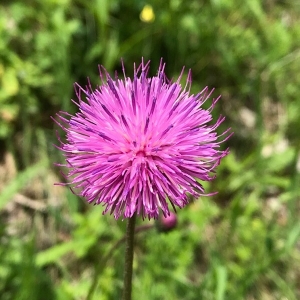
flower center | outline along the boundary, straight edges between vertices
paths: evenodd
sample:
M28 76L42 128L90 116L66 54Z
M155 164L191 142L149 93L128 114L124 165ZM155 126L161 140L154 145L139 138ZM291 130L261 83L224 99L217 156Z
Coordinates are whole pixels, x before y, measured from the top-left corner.
M137 157L145 157L146 155L145 151L143 150L139 150L136 154Z

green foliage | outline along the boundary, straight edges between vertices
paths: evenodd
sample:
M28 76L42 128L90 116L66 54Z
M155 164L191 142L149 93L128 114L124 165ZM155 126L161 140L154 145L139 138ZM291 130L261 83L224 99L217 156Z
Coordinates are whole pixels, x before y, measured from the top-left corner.
M5 188L1 194L0 192L0 209L1 209L10 201L14 194L25 186L27 182L31 180L31 179L36 176L41 174L39 173L45 173L47 165L47 161L43 160L38 163L29 167L24 171L19 173L17 177L9 183L9 185L5 187Z
M235 134L226 144L232 152L218 168L218 178L207 187L208 191L219 191L217 196L198 199L178 213L179 227L167 234L159 233L153 228L136 234L133 299L187 299L300 299L299 212L300 178L299 173L300 146L299 142L300 80L300 6L295 1L223 0L170 0L166 1L120 0L13 0L0 2L0 137L1 153L13 152L18 173L5 181L12 168L0 161L0 206L1 210L0 251L0 299L85 299L90 291L90 299L120 299L122 287L124 245L121 241L125 230L124 222L102 215L99 207L91 207L62 187L53 187L53 177L61 181L49 166L49 160L61 161L60 154L54 148L56 127L50 119L59 110L76 111L76 106L69 100L75 97L72 86L75 81L86 86L88 76L93 86L99 84L97 64L102 64L110 71L121 70L120 57L124 59L128 75L132 74L133 62L139 63L141 56L152 61L152 75L163 56L170 78L178 76L183 65L193 70L193 93L207 85L216 88L215 96L223 94L214 113L226 115L226 126L231 126ZM13 196L19 192L35 203L43 202L46 210L36 211L33 204L16 204ZM33 221L26 230L22 230L29 221ZM22 225L15 228L15 219ZM150 223L140 221L140 226Z

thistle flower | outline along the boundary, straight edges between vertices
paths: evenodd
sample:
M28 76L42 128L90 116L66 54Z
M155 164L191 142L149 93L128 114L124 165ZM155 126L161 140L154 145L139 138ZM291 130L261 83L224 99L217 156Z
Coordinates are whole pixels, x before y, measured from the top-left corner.
M176 81L169 81L164 73L165 65L161 60L157 75L151 78L147 77L150 62L140 64L134 71L133 79L126 76L123 63L124 79L112 78L103 67L99 67L102 85L93 90L90 85L84 89L76 83L75 87L78 103L79 112L74 115L63 112L59 112L57 122L66 133L66 140L58 148L65 153L68 183L73 191L95 205L101 204L105 207L103 214L107 212L113 213L116 219L120 217L130 218L136 213L144 218L158 218L161 211L165 217L170 215L170 206L176 211L176 207L182 208L188 204L189 195L198 197L205 194L201 181L209 181L215 178L215 169L219 164L221 159L228 154L228 150L221 151L219 137L225 134L227 140L229 129L219 136L215 131L225 118L220 116L214 125L208 125L212 120L211 112L220 97L213 99L209 109L205 109L201 106L212 94L207 87L195 95L190 95L191 71L189 71L186 86L182 87L180 82L184 69ZM82 101L82 92L86 101Z

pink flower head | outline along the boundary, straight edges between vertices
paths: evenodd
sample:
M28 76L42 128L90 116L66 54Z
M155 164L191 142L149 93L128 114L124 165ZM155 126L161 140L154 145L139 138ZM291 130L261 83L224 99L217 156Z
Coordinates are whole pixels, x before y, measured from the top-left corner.
M181 208L188 204L188 194L198 197L204 194L204 189L200 182L215 179L214 172L221 159L228 154L228 150L223 151L219 150L220 142L216 130L225 118L220 116L214 125L208 125L212 119L211 111L220 97L213 99L210 109L203 109L202 105L211 95L207 87L195 95L190 95L191 75L189 70L186 86L182 88L180 81L183 71L177 80L173 82L167 79L164 72L165 66L161 61L157 75L153 77L147 77L150 62L140 64L135 70L133 79L126 76L123 65L124 79L112 78L102 66L106 79L104 79L100 70L102 85L94 90L89 86L84 89L76 84L76 92L78 99L79 112L74 115L63 112L57 115L59 119L58 124L66 131L66 142L62 142L59 148L64 152L70 187L79 195L87 199L88 203L101 204L105 207L103 214L109 211L118 219L122 214L126 219L136 213L144 218L158 218L160 211L166 216L170 215L170 206ZM81 99L81 92L85 95L86 102ZM229 133L229 129L222 134Z

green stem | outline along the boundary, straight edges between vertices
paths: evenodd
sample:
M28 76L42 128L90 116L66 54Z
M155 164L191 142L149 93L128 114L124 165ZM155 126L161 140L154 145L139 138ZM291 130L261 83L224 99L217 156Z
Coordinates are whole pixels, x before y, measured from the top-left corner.
M103 258L100 263L95 266L95 272L91 286L88 292L87 298L85 299L89 300L92 300L94 294L97 287L98 281L99 276L103 269L106 264L113 255L116 249L126 241L126 235L120 239L113 244L111 248L107 251L106 255ZM148 225L142 225L138 227L136 227L135 231L135 235L136 234L155 228L155 225L151 224L146 224Z
M126 241L125 256L124 277L124 284L123 289L122 300L131 300L132 280L133 258L134 239L136 214L135 214L130 218L128 220L126 232Z

